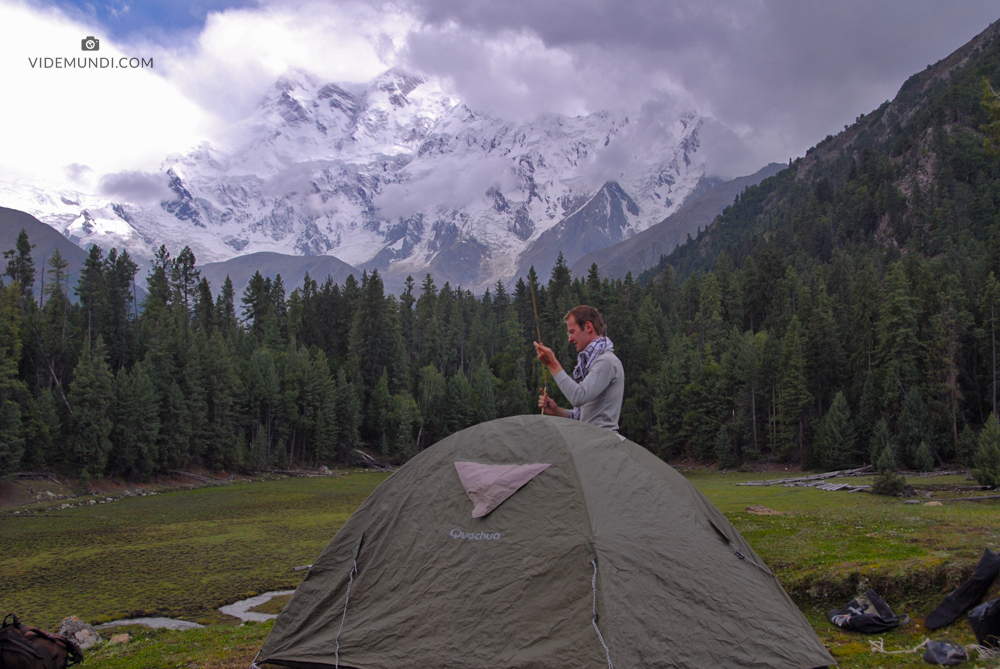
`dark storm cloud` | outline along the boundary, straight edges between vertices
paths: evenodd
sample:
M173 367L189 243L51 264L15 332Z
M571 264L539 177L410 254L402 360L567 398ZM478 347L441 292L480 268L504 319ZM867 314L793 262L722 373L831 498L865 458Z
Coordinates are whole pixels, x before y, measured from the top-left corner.
M118 199L125 202L138 203L154 202L172 197L172 192L169 188L166 175L139 171L124 171L102 176L98 186L98 193L106 197Z
M424 29L410 37L406 54L413 66L439 76L449 76L462 96L471 102L499 104L531 113L548 109L564 113L575 105L589 111L616 106L638 108L644 101L668 93L708 117L703 136L737 142L722 152L705 144L716 170L729 176L754 170L765 162L790 158L892 97L906 78L965 44L1000 15L996 2L979 0L948 4L930 0L894 1L850 0L834 3L806 3L786 1L623 0L510 0L503 2L471 2L467 0L416 0L410 6L424 23ZM518 39L527 43L532 36L539 47L529 54L497 47Z

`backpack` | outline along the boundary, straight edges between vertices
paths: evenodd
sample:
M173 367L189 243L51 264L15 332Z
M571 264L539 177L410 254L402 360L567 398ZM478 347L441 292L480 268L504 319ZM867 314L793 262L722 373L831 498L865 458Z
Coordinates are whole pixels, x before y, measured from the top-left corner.
M1000 647L1000 597L975 607L969 614L969 620L979 644L995 649Z
M26 625L22 625L14 614L8 614L0 628L0 669L65 669L69 666L83 661L83 653L76 643L58 634L52 634L40 629ZM14 622L7 622L12 617Z

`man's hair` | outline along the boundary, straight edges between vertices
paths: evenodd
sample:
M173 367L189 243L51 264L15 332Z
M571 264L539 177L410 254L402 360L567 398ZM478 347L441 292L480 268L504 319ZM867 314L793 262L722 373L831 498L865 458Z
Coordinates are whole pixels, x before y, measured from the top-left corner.
M580 328L585 328L585 324L588 322L592 323L594 329L598 336L605 336L605 323L600 313L596 308L586 305L580 305L570 310L564 317L564 321L568 321L572 317Z

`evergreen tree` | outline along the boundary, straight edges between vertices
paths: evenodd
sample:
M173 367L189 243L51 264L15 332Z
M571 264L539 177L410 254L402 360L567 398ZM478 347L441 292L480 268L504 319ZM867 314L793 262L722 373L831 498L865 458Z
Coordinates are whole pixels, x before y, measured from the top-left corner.
M716 434L714 452L717 469L731 469L739 464L737 459L733 451L733 446L728 433L726 424L723 423Z
M24 453L24 431L22 423L21 401L27 394L26 389L18 377L18 367L21 357L21 318L19 305L23 296L17 283L9 286L0 286L0 476L17 470L21 464Z
M447 390L447 382L443 375L431 364L420 369L418 373L418 388L417 401L423 421L423 427L426 435L424 440L418 443L418 448L422 449L448 434L446 425L445 406L445 398Z
M1000 284L992 271L988 277L983 291L982 310L984 316L985 326L989 329L991 386L991 408L993 414L997 414L999 409L997 389L998 381L997 343L997 330L1000 323Z
M243 322L248 325L259 341L263 341L265 320L271 305L270 295L271 285L270 278L266 279L256 270L248 284L241 299Z
M901 262L892 266L886 281L886 299L879 319L878 332L877 357L885 375L884 394L893 410L899 406L899 398L903 388L914 388L919 380L919 350L917 320L918 305L916 298L911 295L909 284ZM912 446L914 454L919 440Z
M386 419L392 428L393 441L390 451L406 460L417 454L415 437L421 423L419 411L416 402L409 393L402 393L393 396L391 402L391 409Z
M934 470L934 459L930 449L926 442L921 441L915 455L915 468L919 471L927 472Z
M389 428L387 417L391 409L392 398L389 391L387 371L383 368L382 373L369 398L365 411L365 428L370 441L376 443L384 456L390 455Z
M193 308L200 279L200 271L196 269L196 258L190 247L185 246L178 255L171 265L170 280L170 287L174 304L178 306L186 320Z
M147 480L153 471L158 460L156 450L160 427L159 410L155 387L144 364L136 364L130 372L120 368L113 383L113 400L111 409L112 429L110 434L111 448L109 452L107 470L112 475Z
M916 454L921 442L933 443L928 426L928 418L925 406L918 389L914 386L907 394L904 400L898 423L898 444L902 461L907 468L916 468Z
M222 288L216 299L216 314L215 318L218 324L219 331L226 337L230 336L234 332L238 326L235 309L235 299L233 285L229 275L227 275Z
M797 451L800 459L804 456L805 430L806 420L805 411L812 399L806 387L804 352L801 337L801 327L797 316L792 316L783 341L782 367L779 373L777 407L778 429L776 449L784 459L790 459Z
M448 434L457 432L471 425L475 415L475 401L469 381L461 371L457 371L448 379L444 407L445 426Z
M884 450L888 448L892 450L891 438L888 425L884 419L880 419L875 425L869 443L868 457L873 466L878 462Z
M335 398L337 424L339 428L338 433L338 452L342 460L349 461L349 451L362 444L359 433L362 419L360 401L354 384L348 381L343 369L338 370Z
M216 311L216 307L213 300L209 283L207 279L202 278L197 285L195 293L195 298L192 317L192 328L196 330L204 330L210 334L215 330Z
M105 263L102 249L96 245L92 245L85 261L75 292L84 311L85 318L84 327L88 340L92 343L94 338L103 332L106 294L105 281Z
M498 417L496 397L496 387L498 380L493 376L484 358L473 368L471 386L474 398L474 413L473 424L490 421Z
M897 471L895 459L891 448L885 448L876 464L878 474L873 481L872 490L877 494L895 496L901 493L905 485L905 477Z
M135 294L136 290L134 280L138 267L126 250L120 254L113 247L105 259L104 268L104 281L106 289L103 335L108 352L108 361L111 369L116 370L134 365L138 355L138 336L136 328L137 312L135 308Z
M1000 426L994 413L990 415L979 437L979 446L974 459L975 468L972 473L979 484L995 488L1000 484Z
M852 464L856 448L855 444L856 438L849 408L843 392L838 392L834 397L829 410L820 425L815 443L815 449L818 453L816 458L817 464L828 471L846 468Z
M959 435L959 445L957 453L957 462L964 467L971 467L974 463L974 458L978 448L978 442L976 437L967 423Z
M6 269L6 275L18 284L22 297L22 303L27 295L32 291L35 277L35 269L33 260L31 256L31 249L35 247L29 243L28 236L23 227L19 233L15 243L15 248L3 253L4 257L9 260Z
M99 336L93 346L85 344L78 363L74 370L74 379L70 387L69 400L73 410L70 420L70 428L66 438L66 448L75 471L83 479L101 475L104 471L112 445L109 437L113 426L110 411L113 400L113 378L106 364L103 339Z

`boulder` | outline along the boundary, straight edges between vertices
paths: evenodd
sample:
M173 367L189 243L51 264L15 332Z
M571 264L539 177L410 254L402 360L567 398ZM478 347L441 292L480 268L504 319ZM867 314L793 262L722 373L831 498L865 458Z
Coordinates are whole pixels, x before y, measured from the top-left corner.
M78 644L80 648L84 650L102 642L101 637L93 626L84 622L76 616L72 616L67 618L63 619L58 630L58 634L62 635Z
M326 475L331 473L331 470L325 465L323 465L319 467L319 473Z

